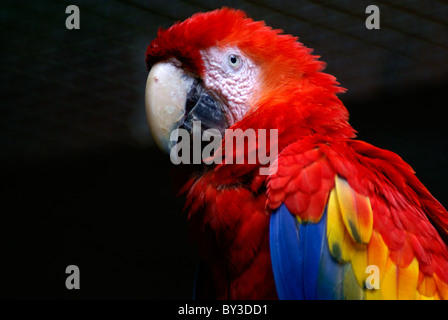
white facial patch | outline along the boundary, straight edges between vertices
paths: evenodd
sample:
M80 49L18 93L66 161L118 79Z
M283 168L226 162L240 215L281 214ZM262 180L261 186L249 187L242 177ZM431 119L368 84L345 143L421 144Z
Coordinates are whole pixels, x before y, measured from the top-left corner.
M205 88L211 91L215 96L223 101L231 110L227 110L228 120L231 125L240 120L248 110L251 102L258 90L258 79L260 71L258 66L256 65L237 48L233 47L224 48L212 47L201 51L201 53L205 68L205 75L203 80Z

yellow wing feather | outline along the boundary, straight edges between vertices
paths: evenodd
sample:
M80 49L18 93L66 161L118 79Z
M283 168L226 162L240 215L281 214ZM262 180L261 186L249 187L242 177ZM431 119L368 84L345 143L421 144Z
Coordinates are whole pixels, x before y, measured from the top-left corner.
M345 179L336 175L334 188L330 192L327 208L327 240L331 255L341 264L348 264L343 281L345 287L355 290L353 294L346 293L346 298L383 299L448 299L448 285L439 279L436 274L429 276L424 276L420 273L418 260L414 257L412 261L404 267L397 266L390 258L390 252L380 233L373 228L373 213L369 198L362 195L353 190ZM365 272L368 265L378 266L380 289L367 289L365 282L370 274Z

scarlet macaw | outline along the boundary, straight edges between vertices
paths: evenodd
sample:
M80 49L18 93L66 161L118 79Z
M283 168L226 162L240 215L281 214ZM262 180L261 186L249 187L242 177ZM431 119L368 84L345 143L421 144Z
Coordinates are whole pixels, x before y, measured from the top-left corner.
M276 299L448 299L448 213L414 175L412 168L394 153L355 139L355 131L348 122L348 112L336 95L344 91L333 76L322 72L325 65L295 38L248 18L243 11L224 8L210 12L198 14L165 30L161 29L146 50L146 61L149 71L146 95L148 121L157 143L168 152L173 145L169 135L175 127L191 130L193 120L201 121L205 128L215 128L222 132L226 129L278 129L276 169L268 175L260 174L259 168L267 164L213 164L196 167L183 188L191 233L197 241L204 264L200 268L197 293L200 298L211 294L218 299ZM371 282L369 265L377 268L379 279Z

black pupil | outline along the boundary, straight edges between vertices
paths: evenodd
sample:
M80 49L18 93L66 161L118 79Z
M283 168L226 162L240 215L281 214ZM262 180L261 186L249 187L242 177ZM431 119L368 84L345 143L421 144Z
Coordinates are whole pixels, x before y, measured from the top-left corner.
M238 61L237 60L236 56L233 56L233 54L230 58L231 63L234 64Z

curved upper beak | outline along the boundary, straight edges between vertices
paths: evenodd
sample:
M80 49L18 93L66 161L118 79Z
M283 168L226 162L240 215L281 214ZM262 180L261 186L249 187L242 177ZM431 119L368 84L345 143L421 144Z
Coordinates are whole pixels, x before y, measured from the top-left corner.
M193 121L200 121L202 131L213 128L218 130L223 134L228 125L222 102L215 98L208 92L204 88L201 81L169 61L156 63L150 70L146 84L145 101L147 118L150 129L155 140L159 147L169 153L172 146L178 142L170 140L172 131L179 128L192 132Z

